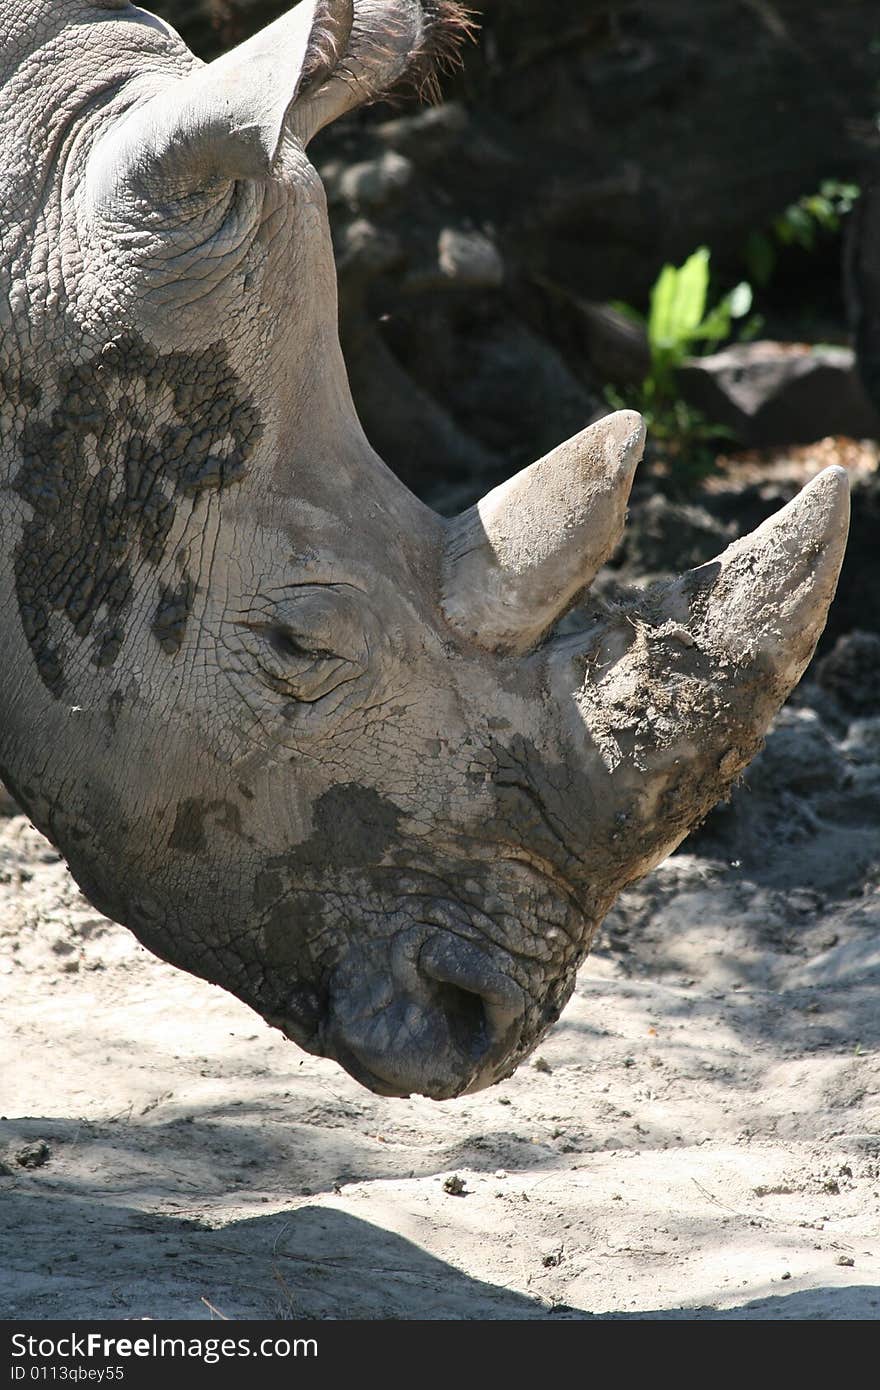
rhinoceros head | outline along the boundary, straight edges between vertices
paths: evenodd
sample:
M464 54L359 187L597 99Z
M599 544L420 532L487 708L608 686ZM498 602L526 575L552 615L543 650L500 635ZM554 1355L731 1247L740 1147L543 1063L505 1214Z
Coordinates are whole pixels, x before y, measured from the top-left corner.
M450 1097L505 1077L558 1016L599 923L619 890L664 857L737 778L811 655L833 593L846 535L847 487L840 470L829 470L757 534L675 583L648 592L631 611L586 603L575 633L553 631L617 542L644 435L639 417L625 412L600 421L448 524L418 502L372 452L355 415L337 337L334 263L322 186L304 151L319 127L408 75L420 82L466 20L457 5L406 0L307 0L240 49L205 67L163 22L116 0L7 0L0 18L0 399L2 478L0 769L36 821L63 850L86 894L163 957L231 990L307 1049L333 1057L377 1092Z

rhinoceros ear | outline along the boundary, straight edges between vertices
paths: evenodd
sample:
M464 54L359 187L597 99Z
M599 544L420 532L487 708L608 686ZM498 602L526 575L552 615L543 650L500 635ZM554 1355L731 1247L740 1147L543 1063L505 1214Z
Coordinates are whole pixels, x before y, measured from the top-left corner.
M99 205L133 184L148 197L163 195L170 189L181 193L218 179L260 179L270 174L286 131L296 124L292 116L299 99L322 86L344 56L352 33L354 0L304 0L298 6L239 47L156 92L135 107L98 141L90 162L89 178L91 199Z
M93 205L101 206L132 187L150 203L168 194L179 195L217 179L259 179L271 176L285 133L296 137L304 147L319 129L352 108L382 96L408 74L419 88L429 86L435 70L453 65L460 43L474 30L467 12L452 0L306 0L233 51L162 88L146 87L150 94L99 141L90 160L89 189Z
M443 563L443 611L450 624L480 646L512 655L532 649L592 580L621 537L633 476L644 449L645 431L641 417L633 411L621 411L604 418L485 496L477 505L448 524Z
M404 85L423 98L439 99L439 74L461 67L461 45L475 37L478 27L472 12L457 0L355 0L351 35L343 61L323 86L313 85L295 110L296 131L305 144L319 129L360 104L378 100Z

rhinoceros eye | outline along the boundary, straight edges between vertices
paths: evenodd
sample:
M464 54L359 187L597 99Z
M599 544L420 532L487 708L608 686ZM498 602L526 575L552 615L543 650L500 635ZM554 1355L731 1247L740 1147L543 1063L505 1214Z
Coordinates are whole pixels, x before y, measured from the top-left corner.
M354 680L366 670L368 658L368 648L358 598L342 586L303 585L289 591L265 612L255 613L239 626L255 673L264 685L286 698L306 703L315 703L344 683Z
M282 657L301 658L318 654L310 651L291 629L285 625L277 624L265 629L266 640L275 652Z

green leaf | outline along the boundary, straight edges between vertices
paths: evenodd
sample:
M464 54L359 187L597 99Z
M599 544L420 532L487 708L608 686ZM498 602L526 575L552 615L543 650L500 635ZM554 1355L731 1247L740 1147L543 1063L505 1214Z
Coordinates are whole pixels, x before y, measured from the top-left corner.
M638 408L638 400L631 397L612 384L606 384L603 389L603 393L606 401L613 410L621 410L631 408Z
M774 233L778 241L784 246L793 244L795 240L795 233L788 218L787 213L774 220L773 227Z
M728 300L724 299L707 315L691 337L714 344L729 336L731 331L731 314Z
M610 301L609 306L622 316L643 327L645 323L645 316L632 306L623 301Z
M749 317L739 330L738 339L741 342L748 342L756 340L764 330L766 322L765 317L758 312Z
M754 298L752 287L748 282L743 281L736 285L727 297L728 306L731 318L736 320L744 318L749 314L753 306Z
M676 298L677 325L680 337L685 338L699 326L705 313L709 284L710 251L704 246L692 254L678 272L678 282Z
M748 238L745 249L745 260L752 280L760 286L766 286L771 280L777 264L777 254L772 239L763 232L751 232Z
M819 194L801 200L800 207L821 226L830 231L836 231L839 227L839 219L835 204Z
M820 195L833 204L836 212L839 216L844 216L852 210L854 204L861 195L861 187L857 184L830 179L823 182L820 188Z
M673 342L672 327L674 320L674 305L677 288L677 269L668 263L663 268L652 289L648 328L649 341L652 349L662 346L666 346Z
M664 267L652 291L648 331L649 341L653 350L671 350L681 355L703 319L708 291L710 252L703 246L692 254L679 269L669 265Z
M814 249L815 243L815 224L808 211L801 204L794 204L788 208L783 216L783 221L789 233L789 239L795 242L808 251Z

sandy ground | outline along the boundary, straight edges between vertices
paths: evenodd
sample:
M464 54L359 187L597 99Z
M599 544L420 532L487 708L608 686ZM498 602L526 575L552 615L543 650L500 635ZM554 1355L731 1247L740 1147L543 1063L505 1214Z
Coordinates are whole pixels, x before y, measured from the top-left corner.
M82 899L53 850L21 816L0 820L0 1316L7 1318L210 1318L211 1306L229 1318L503 1318L874 1319L880 1310L880 719L849 720L822 698L786 712L746 786L694 842L625 896L581 975L576 996L538 1056L505 1085L458 1103L374 1099L333 1065L304 1055L229 996L159 963Z

